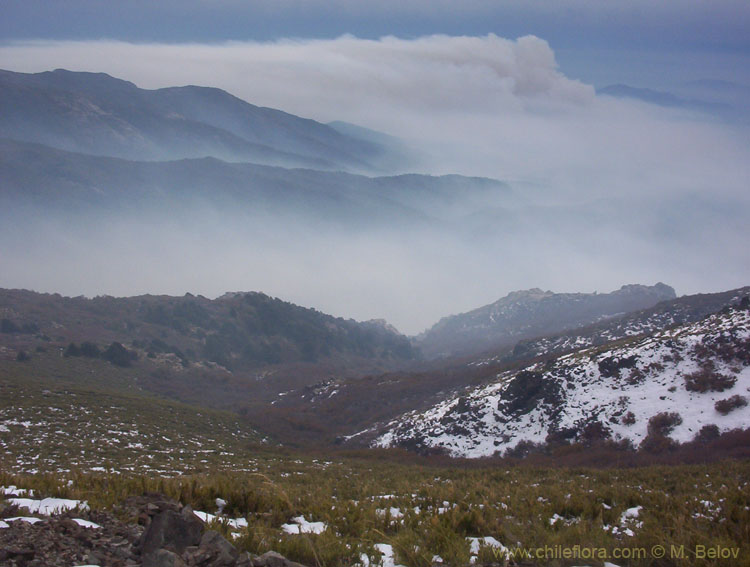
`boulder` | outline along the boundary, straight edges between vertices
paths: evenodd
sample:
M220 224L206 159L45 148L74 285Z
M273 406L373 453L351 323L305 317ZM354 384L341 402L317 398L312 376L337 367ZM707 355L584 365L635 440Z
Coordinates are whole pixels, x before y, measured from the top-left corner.
M142 567L187 567L185 562L177 554L165 549L159 549L143 557Z
M281 555L273 551L269 551L260 556L255 558L252 563L253 567L304 567L303 565L289 560Z
M215 531L206 531L201 539L199 548L200 552L207 555L210 561L211 567L232 567L236 564L239 554L238 550L221 535Z
M154 516L144 534L140 546L141 553L144 558L148 555L162 548L167 549L181 555L187 547L199 544L204 530L203 522L193 513L191 507L187 506L178 511L167 509Z

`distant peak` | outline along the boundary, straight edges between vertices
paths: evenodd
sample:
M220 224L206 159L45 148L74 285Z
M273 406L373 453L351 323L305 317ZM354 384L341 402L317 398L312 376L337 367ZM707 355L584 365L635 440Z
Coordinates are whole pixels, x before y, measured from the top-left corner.
M652 286L640 284L627 284L622 286L616 293L642 293L651 291L670 299L677 297L675 290L670 286L661 282L659 282Z
M379 318L377 319L372 319L365 322L366 324L380 328L392 333L399 335L401 334L394 326L389 323L384 319Z
M552 295L555 293L549 290L545 291L539 288L529 288L531 289L513 291L509 293L498 301L509 300L515 300L527 298L540 298Z

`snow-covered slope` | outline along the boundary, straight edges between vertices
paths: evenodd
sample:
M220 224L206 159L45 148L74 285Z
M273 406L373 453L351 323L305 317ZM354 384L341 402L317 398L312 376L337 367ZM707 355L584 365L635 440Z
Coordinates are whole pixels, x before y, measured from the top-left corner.
M628 440L637 447L646 439L685 442L694 439L704 427L702 435L750 427L750 333L750 311L746 308L728 308L701 321L658 332L647 337L583 350L518 370L499 374L495 382L451 398L422 413L411 412L389 423L385 432L373 442L378 446L404 446L419 450L442 448L455 456L478 457L504 453L522 443L585 441L599 439Z

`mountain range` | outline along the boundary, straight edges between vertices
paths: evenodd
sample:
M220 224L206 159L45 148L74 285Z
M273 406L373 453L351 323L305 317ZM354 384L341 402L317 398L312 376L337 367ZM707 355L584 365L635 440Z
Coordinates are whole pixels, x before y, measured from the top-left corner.
M431 357L474 354L490 348L514 344L520 340L582 326L621 314L651 307L661 301L676 298L675 290L661 282L653 286L627 285L613 292L604 294L556 293L534 289L513 292L493 303L462 314L445 317L417 338L417 342L425 355Z
M293 169L250 163L231 163L210 157L169 161L136 161L76 153L52 148L40 144L0 138L0 201L6 208L19 207L53 216L95 214L136 214L163 211L175 216L182 213L191 215L201 207L234 214L242 212L254 216L292 215L310 221L316 219L338 226L383 225L387 223L407 224L411 226L439 226L449 221L446 211L451 209L457 216L474 214L487 199L498 203L513 202L514 196L506 184L491 179L453 175L437 176L411 174L371 177L343 172L312 169Z
M325 169L354 169L372 172L382 160L397 159L383 145L347 134L333 127L276 110L252 105L219 89L193 86L146 90L103 73L82 73L59 70L34 74L0 71L0 136L74 152L134 160L160 161L211 156L225 160Z

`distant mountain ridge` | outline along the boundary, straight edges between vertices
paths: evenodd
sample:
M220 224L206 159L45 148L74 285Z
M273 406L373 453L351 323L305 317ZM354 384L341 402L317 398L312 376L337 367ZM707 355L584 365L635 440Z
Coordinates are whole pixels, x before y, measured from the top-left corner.
M69 152L38 144L0 138L0 202L7 211L22 205L31 206L36 214L43 211L55 216L101 209L118 212L147 211L164 208L173 214L182 210L194 210L200 216L204 205L232 212L298 213L307 218L321 218L334 223L354 223L361 227L364 223L403 221L411 225L452 219L445 211L454 211L456 218L473 214L487 198L499 203L515 199L507 184L491 179L453 175L437 176L415 174L373 177L337 171L324 171L313 169L294 169L249 163L230 163L211 157L161 162L139 161Z
M28 142L34 142L69 151L134 160L170 160L211 156L226 160L323 169L377 170L380 162L397 157L388 148L374 141L362 139L313 120L301 118L278 110L254 106L217 88L190 86L149 90L141 89L132 83L101 73L80 73L59 69L55 71L31 74L0 71L0 136Z
M433 357L464 355L481 352L488 349L516 343L520 340L589 324L601 319L653 306L660 301L676 297L674 289L662 282L652 286L636 285L626 285L609 294L585 293L555 293L537 288L513 292L493 303L462 314L445 317L415 340L426 356Z

